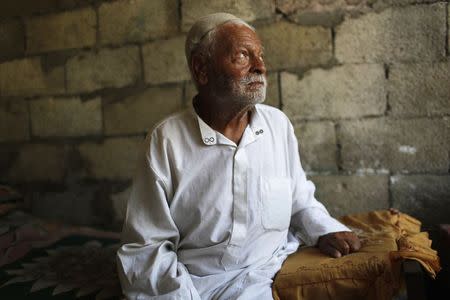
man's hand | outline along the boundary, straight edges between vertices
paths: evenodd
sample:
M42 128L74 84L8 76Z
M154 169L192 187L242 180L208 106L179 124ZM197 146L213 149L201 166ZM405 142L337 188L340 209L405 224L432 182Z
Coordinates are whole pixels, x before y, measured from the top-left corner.
M335 258L337 258L359 250L361 246L359 239L353 232L334 232L321 236L318 241L318 247L321 252Z

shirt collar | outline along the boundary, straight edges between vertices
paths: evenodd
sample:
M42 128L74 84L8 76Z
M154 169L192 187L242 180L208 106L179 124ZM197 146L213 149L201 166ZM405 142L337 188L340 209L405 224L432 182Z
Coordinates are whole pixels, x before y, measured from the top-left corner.
M261 115L259 104L256 104L251 111L250 121L246 129L243 134L243 137L240 143L240 146L244 146L250 143L263 136L265 131L264 121ZM200 131L203 143L209 146L217 144L219 139L222 137L222 134L213 129L205 122L201 118L197 113L193 105L192 104L191 108L198 121ZM248 133L246 132L251 131Z
M251 129L253 134L256 139L264 135L264 134L266 127L263 119L261 113L260 109L261 109L259 104L256 104L251 111L251 116L249 125Z
M202 138L203 143L206 145L213 145L217 144L217 132L202 120L194 110L196 116L198 120L200 130Z

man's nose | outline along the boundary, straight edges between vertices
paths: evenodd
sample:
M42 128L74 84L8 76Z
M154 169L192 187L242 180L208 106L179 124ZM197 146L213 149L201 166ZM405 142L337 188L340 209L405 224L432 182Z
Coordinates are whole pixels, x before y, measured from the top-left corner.
M252 67L251 71L258 74L264 74L266 73L266 69L264 61L262 57L260 56L253 56L252 63Z

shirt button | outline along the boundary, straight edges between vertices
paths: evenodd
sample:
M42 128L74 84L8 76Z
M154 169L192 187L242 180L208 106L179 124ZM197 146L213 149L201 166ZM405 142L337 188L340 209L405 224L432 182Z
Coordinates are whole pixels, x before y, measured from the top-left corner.
M261 134L264 132L263 129L260 129L259 132Z

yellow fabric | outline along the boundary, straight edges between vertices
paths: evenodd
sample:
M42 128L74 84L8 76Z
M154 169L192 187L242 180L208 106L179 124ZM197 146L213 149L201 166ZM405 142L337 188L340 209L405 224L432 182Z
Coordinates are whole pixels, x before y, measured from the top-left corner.
M431 243L426 232L420 232L421 222L403 213L392 213L387 210L359 214L343 216L340 220L352 229L360 238L362 245L360 251L337 259L321 254L317 248L309 247L302 248L296 253L289 256L276 276L273 286L273 294L275 300L342 299L372 299L376 300L391 299L399 289L401 284L400 268L402 259L417 259L433 279L440 268L437 252L431 249Z

